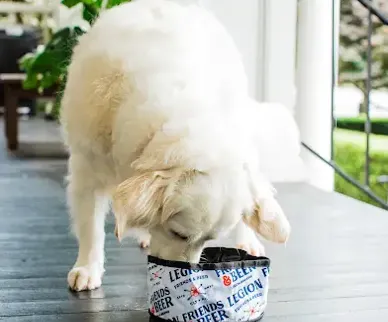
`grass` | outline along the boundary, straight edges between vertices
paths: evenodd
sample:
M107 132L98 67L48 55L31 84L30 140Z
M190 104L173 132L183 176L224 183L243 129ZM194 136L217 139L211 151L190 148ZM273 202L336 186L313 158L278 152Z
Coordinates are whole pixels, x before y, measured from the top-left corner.
M359 147L365 151L366 147L366 134L360 132L349 130L340 129L336 129L334 138L335 140L335 144L351 144L355 145ZM388 153L388 136L382 135L370 134L370 147L371 151L386 152Z
M346 173L362 183L364 182L365 172L365 159L366 135L360 132L338 129L336 129L334 137L335 145L335 151L334 160ZM386 201L387 195L387 188L377 182L378 177L382 175L388 175L388 136L376 135L370 135L370 183L372 191ZM336 191L363 201L376 205L376 203L356 188L343 179L338 175L336 175L335 184Z

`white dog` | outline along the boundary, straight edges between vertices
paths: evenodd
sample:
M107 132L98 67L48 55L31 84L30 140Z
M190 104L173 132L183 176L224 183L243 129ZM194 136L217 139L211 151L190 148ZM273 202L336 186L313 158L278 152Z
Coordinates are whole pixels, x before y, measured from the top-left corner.
M68 201L74 229L79 243L78 259L67 277L70 288L79 291L100 287L104 268L104 221L111 200L116 219L116 234L120 240L132 228L140 229L136 235L144 247L150 243L150 254L164 258L186 261L197 261L206 242L220 237L234 230L236 244L258 254L262 253L262 246L251 229L271 241L286 242L291 227L275 199L272 187L259 173L258 149L255 143L255 128L260 122L255 116L255 102L250 99L247 92L247 81L241 59L231 38L213 16L198 6L177 4L167 0L139 0L105 11L75 48L63 100L61 119L65 141L70 152L69 169Z

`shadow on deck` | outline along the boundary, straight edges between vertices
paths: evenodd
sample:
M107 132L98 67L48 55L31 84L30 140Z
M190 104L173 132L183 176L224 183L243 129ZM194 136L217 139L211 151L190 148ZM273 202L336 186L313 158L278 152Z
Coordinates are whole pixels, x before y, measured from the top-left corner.
M66 212L63 178L67 162L63 159L20 159L7 157L4 147L4 141L0 140L0 320L11 321L64 321L68 322L81 321L120 321L147 322L146 303L145 255L129 240L120 246L113 234L112 219L107 226L106 254L107 258L106 273L102 288L93 292L76 294L69 292L66 286L66 276L76 257L76 243L68 232L68 218ZM388 213L384 211L337 194L323 192L302 183L300 184L278 184L279 198L293 226L292 236L286 248L275 245L267 245L267 252L272 261L272 275L270 279L269 305L264 321L315 322L385 320L388 313L388 259L386 247L388 240Z

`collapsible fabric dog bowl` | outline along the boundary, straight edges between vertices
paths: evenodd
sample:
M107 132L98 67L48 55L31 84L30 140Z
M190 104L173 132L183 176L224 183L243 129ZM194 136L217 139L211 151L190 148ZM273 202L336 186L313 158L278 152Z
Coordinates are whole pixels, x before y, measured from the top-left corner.
M255 257L242 250L230 248L211 247L204 250L201 262L197 264L184 262L163 260L152 256L148 256L148 278L149 310L151 321L160 322L164 321L185 322L250 322L259 321L263 316L267 304L268 284L270 261L268 257Z

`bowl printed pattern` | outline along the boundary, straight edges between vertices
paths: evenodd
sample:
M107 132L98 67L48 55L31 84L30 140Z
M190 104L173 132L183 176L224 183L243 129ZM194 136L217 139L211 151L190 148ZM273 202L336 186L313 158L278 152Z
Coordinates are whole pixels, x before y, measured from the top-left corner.
M247 257L247 253L242 253L245 260L236 260L232 261L194 264L161 260L154 257L149 256L148 271L149 310L151 315L166 321L185 322L220 322L224 321L249 322L260 320L264 313L267 303L269 268L269 259L264 257L259 258Z

